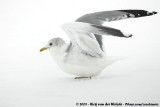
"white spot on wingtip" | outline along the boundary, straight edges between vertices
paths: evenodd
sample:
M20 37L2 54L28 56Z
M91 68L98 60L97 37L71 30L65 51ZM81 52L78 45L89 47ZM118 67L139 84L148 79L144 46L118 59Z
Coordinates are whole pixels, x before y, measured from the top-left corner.
M134 16L136 15L130 14L128 15L132 18L136 17Z
M153 13L153 11L148 11L147 13L148 15Z
M132 34L129 34L121 31L125 37L128 37L126 38L132 37Z
M123 19L125 19L129 17L127 15L123 15Z
M147 15L153 15L158 13L154 11L153 11L149 11L148 10Z

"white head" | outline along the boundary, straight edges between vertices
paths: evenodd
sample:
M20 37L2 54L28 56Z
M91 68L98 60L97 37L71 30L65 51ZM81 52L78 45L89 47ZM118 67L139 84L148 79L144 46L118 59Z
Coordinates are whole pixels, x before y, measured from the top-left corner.
M54 38L50 40L45 47L41 48L40 51L41 52L48 49L53 48L58 48L64 45L65 43L65 41L63 39L59 38Z

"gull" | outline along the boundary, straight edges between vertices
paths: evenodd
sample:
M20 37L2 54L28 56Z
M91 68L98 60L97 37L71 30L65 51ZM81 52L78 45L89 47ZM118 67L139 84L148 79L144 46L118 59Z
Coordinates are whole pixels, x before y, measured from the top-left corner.
M97 76L109 65L119 60L120 60L120 58L110 57L112 56L107 56L104 51L104 47L102 41L102 35L109 35L119 37L123 37L128 38L132 37L132 34L125 33L118 29L113 28L101 25L105 22L108 22L125 19L132 18L137 18L157 14L157 12L151 12L144 10L138 10L134 9L136 10L123 10L103 11L99 12L91 13L84 15L79 18L74 22L66 23L61 26L64 31L68 36L70 40L70 43L66 43L62 38L54 38L49 41L46 46L39 50L41 52L45 50L49 50L53 59L61 69L62 70L67 73L76 76L75 79L87 78L91 78Z

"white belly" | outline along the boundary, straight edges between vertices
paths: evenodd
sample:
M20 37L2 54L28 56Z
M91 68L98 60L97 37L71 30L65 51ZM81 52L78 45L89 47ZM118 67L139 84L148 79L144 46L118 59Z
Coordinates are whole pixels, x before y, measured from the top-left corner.
M116 61L117 61L117 59L108 57L97 58L95 57L88 56L82 53L78 49L76 50L72 50L69 54L65 54L65 52L61 51L63 52L56 50L51 50L51 54L53 59L54 59L60 68L65 72L76 76L89 77L93 77L98 75L103 71L105 67L111 64Z
M60 63L58 64L63 71L69 74L75 75L76 76L89 77L93 77L99 75L103 69L99 67L91 65L89 66L85 65L87 66L82 65L68 64L62 63Z

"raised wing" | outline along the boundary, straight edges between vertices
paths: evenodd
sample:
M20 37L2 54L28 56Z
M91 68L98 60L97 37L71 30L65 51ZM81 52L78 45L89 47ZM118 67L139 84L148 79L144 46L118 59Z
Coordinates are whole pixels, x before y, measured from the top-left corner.
M101 25L105 22L107 22L119 20L130 18L137 18L139 17L150 16L158 13L156 12L151 12L143 10L116 10L112 11L106 11L98 12L87 14L81 17L76 20L78 22L84 22L96 25ZM95 34L96 39L98 42L100 46L101 50L103 50L102 45L103 45L102 40L102 36L100 35ZM120 37L122 37L121 34Z
M106 11L98 12L87 14L77 19L76 21L80 22L84 22L98 25L102 25L105 22L107 22L119 20L130 18L137 18L139 17L150 16L158 13L156 12L151 12L144 10L115 10L111 11Z
M79 22L71 22L73 23L69 23L62 25L62 29L66 32L70 39L73 45L80 47L84 52L92 56L98 57L102 57L104 54L102 50L101 50L99 45L94 35L92 34L103 35L111 35L123 37L129 37L132 35L126 34L125 34L122 32L120 30L108 27L97 25L87 23Z

